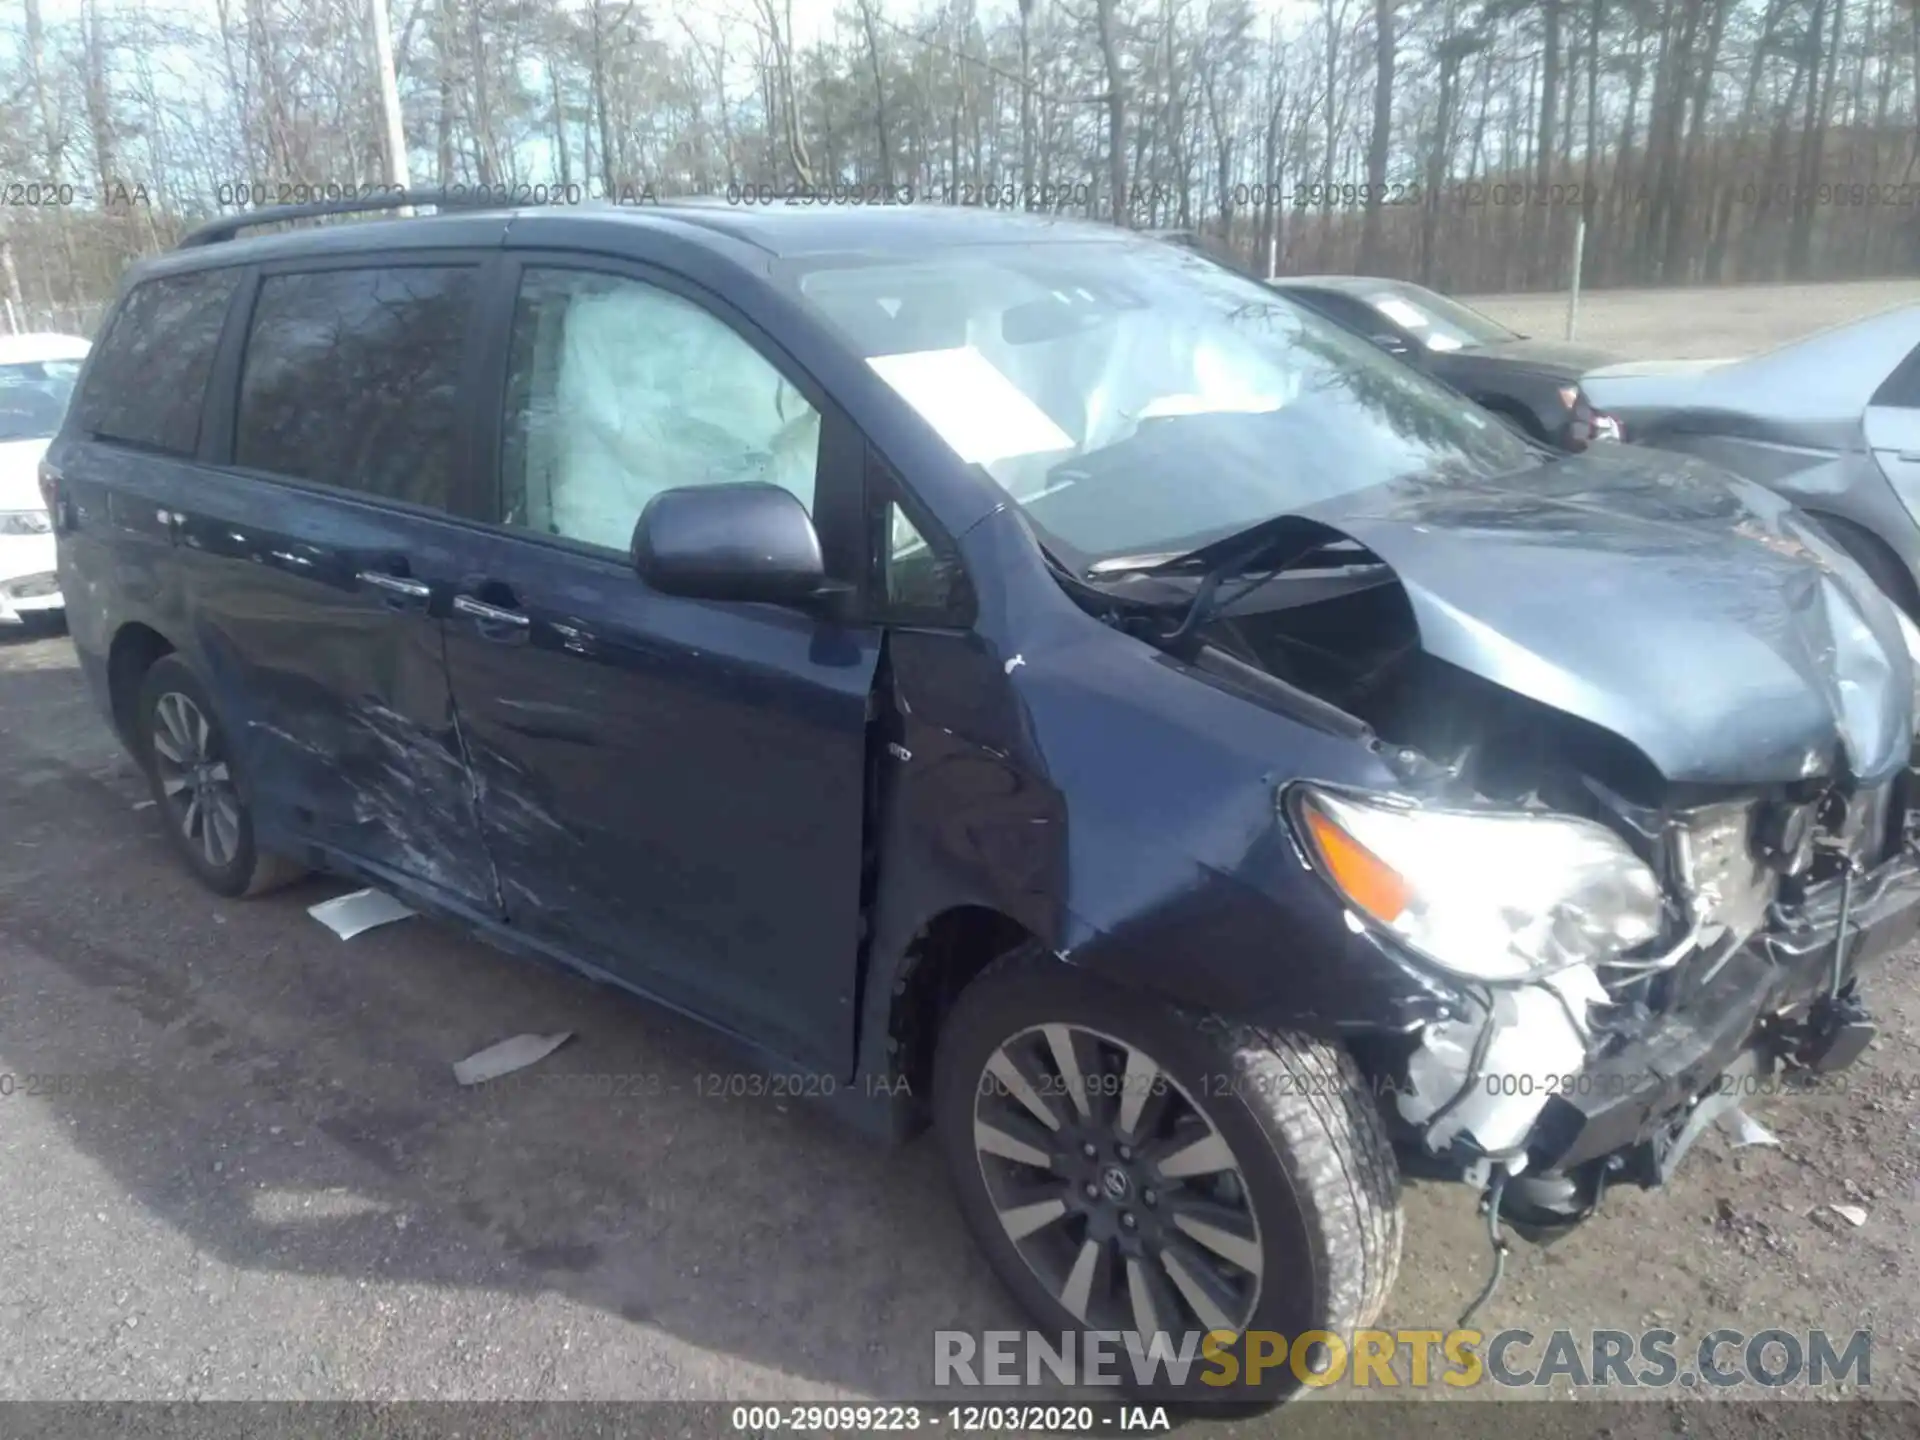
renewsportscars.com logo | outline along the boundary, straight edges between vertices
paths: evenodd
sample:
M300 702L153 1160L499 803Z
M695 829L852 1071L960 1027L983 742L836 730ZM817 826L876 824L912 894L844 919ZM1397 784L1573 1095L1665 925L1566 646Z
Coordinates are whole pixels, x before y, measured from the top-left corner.
M1642 1331L1557 1329L1541 1336L1526 1330L1364 1329L1344 1336L1321 1330L1289 1337L1272 1331L1157 1333L1143 1340L1139 1332L935 1331L933 1384L941 1388L1043 1386L1225 1387L1276 1385L1289 1373L1304 1386L1393 1388L1545 1387L1557 1384L1601 1388L1867 1386L1871 1385L1871 1331L1849 1332L1715 1329L1689 1344L1669 1328Z

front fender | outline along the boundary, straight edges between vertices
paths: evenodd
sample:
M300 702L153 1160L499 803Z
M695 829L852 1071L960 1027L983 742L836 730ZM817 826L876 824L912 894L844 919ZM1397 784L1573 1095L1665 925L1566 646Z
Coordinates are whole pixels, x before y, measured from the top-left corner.
M1402 1031L1453 1010L1458 1001L1450 986L1352 926L1339 900L1296 850L1277 802L1281 787L1299 778L1391 789L1394 777L1366 740L1332 732L1201 680L1165 654L1086 615L1047 577L1016 598L984 586L982 623L970 634L891 633L875 735L874 873L856 1071L885 1063L894 1003L912 978L918 937L959 910L990 912L1070 965L1175 1004L1330 1037ZM1018 567L1003 563L978 569L1004 576ZM1017 544L1008 519L999 539Z
M1056 950L1062 960L1113 983L1156 994L1176 1005L1332 1039L1406 1031L1458 1012L1463 998L1440 974L1417 964L1351 921L1342 902L1298 855L1278 817L1230 872L1165 849L1150 858L1137 841L1120 835L1104 840L1075 832L1081 876L1069 893L1068 930Z

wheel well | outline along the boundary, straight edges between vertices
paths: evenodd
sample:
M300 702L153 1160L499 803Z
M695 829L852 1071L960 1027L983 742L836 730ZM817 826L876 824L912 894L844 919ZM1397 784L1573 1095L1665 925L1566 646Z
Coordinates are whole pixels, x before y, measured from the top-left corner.
M895 1074L908 1082L908 1093L924 1102L931 1094L934 1053L941 1028L956 999L969 983L996 959L1033 938L1024 926L995 910L979 906L959 906L941 913L923 927L907 950L907 958L895 982L888 1030Z
M1822 511L1809 510L1808 514L1828 533L1836 544L1861 566L1875 583L1883 589L1892 588L1891 598L1912 618L1920 621L1920 589L1907 566L1887 543L1867 528L1845 518Z
M109 693L114 722L124 743L133 748L138 720L134 710L145 674L158 659L176 648L156 631L140 623L127 623L120 628L113 639L108 658Z

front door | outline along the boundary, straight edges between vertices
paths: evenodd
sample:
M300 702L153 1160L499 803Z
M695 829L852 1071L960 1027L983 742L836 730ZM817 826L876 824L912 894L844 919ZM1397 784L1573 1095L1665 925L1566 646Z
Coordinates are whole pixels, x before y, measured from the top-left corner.
M819 504L832 487L861 484L851 429L812 387L715 300L646 272L529 263L513 287L510 337L504 347L499 523L474 541L471 565L447 624L447 667L474 771L482 824L511 923L656 995L800 1061L839 1072L851 1054L860 907L868 703L879 652L879 632L770 606L698 602L649 592L627 560L633 526L647 499L667 488L766 479L809 504L830 556L849 552L821 518L851 507Z

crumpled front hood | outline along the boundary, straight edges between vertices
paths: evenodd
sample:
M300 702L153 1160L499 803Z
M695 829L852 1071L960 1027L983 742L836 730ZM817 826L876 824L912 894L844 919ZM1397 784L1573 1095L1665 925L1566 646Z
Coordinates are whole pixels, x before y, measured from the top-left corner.
M1632 743L1672 782L1775 784L1842 769L1871 784L1889 777L1906 764L1914 725L1910 665L1896 615L1869 581L1777 496L1694 461L1590 453L1489 482L1418 477L1337 497L1297 513L1348 534L1393 569L1409 595L1424 650L1496 684L1605 728Z

